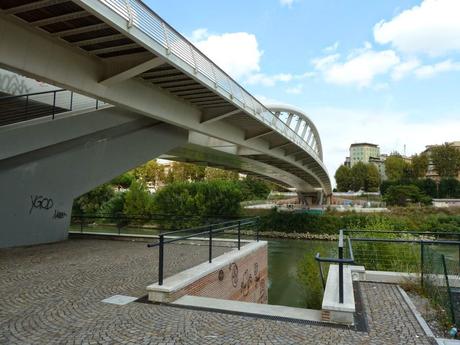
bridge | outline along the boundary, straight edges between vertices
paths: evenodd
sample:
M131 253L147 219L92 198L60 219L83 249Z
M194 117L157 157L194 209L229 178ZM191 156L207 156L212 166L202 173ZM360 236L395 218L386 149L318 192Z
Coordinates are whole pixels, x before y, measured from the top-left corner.
M263 105L141 1L109 0L0 0L0 110L0 191L0 215L6 230L0 233L0 247L54 241L66 238L73 199L120 174L155 157L161 157L235 170L247 174L262 177L284 186L293 188L310 204L325 202L331 193L331 183L324 165L320 136L312 121L302 110L282 105Z

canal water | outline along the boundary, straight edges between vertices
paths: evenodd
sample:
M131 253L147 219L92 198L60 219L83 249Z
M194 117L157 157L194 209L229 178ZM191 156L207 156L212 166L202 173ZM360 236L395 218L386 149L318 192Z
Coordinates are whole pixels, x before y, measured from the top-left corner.
M322 285L317 264L314 258L318 252L323 256L337 256L337 241L301 240L268 240L269 289L268 295L269 299L269 304L316 309L320 309L322 298Z

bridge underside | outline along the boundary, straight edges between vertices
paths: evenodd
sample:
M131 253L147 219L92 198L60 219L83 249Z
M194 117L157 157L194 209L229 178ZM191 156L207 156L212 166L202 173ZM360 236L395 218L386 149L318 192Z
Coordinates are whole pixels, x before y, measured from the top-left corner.
M15 107L21 108L24 100L16 99L9 104L0 104L0 188L8 198L0 198L0 215L14 234L0 234L0 245L28 244L63 239L65 235L73 199L94 187L142 163L166 153L178 160L199 162L264 177L284 186L289 186L304 194L331 194L331 184L322 159L322 150L318 132L305 116L299 118L294 130L290 126L293 114L282 120L281 110L271 111L256 100L166 24L162 24L167 43L157 41L153 34L139 28L136 16L129 20L108 5L116 3L88 0L0 0L0 67L55 86L83 95L88 99L112 105L101 110L77 112L71 107L53 108L53 120L38 112L21 117ZM126 3L135 4L137 13L154 20L156 15L135 0ZM26 111L32 107L40 112L48 109L26 98Z

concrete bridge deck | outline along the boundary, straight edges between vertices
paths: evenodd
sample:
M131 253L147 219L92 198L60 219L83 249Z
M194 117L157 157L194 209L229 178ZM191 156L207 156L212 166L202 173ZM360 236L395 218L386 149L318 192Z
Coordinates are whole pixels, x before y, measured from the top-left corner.
M367 318L369 332L359 332L354 330L225 314L134 302L121 306L100 302L105 298L118 294L139 297L145 295L145 287L155 278L156 262L156 253L146 248L143 242L76 239L58 243L22 248L0 249L0 344L195 344L406 344L432 344L433 340L427 337L394 284L360 283L363 307ZM187 245L172 245L166 270L171 274L182 269L185 262L182 257L187 253L187 264L200 262L206 260L207 248L203 246L190 251ZM215 249L215 255L219 255L229 248L222 247Z

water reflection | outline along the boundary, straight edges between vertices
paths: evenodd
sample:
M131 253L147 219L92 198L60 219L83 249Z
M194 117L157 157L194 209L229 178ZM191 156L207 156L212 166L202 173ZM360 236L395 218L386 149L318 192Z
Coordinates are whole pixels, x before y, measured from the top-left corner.
M335 241L291 240L276 240L268 242L269 286L269 304L308 308L319 309L321 302L322 288L317 265L314 259L315 253L320 252L322 256L328 256L335 255L337 245Z

